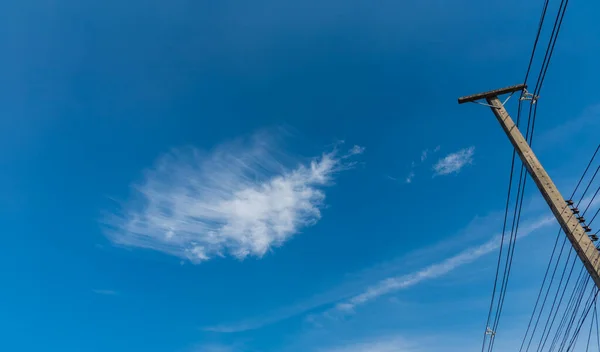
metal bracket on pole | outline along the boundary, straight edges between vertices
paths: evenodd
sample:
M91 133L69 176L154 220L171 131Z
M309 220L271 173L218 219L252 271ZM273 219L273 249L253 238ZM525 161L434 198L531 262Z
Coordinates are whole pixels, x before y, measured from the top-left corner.
M533 95L534 94L528 92L526 88L524 88L522 94L520 98L521 101L528 100L532 101L531 102L531 104L536 104L537 100L538 100L539 96Z

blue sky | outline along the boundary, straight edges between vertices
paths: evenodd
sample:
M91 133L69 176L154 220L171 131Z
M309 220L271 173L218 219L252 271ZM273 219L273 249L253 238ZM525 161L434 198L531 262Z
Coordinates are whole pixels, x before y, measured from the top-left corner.
M540 13L542 1L381 1L182 1L53 1L25 0L0 4L0 147L0 217L3 245L0 250L0 332L3 351L116 351L237 352L253 351L381 352L478 349L488 307L510 161L510 144L487 107L456 104L456 97L519 83L524 75ZM556 183L568 193L597 144L600 98L597 88L600 27L594 24L600 5L589 2L571 2L540 100L534 148ZM556 227L538 194L529 187L508 299L496 348L513 347L520 338L545 266ZM516 106L512 100L507 106L514 115Z

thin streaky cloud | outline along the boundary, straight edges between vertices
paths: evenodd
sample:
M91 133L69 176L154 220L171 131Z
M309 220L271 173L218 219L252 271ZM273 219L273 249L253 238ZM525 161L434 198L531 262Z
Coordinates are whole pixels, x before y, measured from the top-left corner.
M472 262L498 248L499 248L501 236L497 235L492 239L478 246L472 247L465 250L456 255L412 273L405 275L386 278L369 287L362 292L345 301L338 303L333 309L328 311L329 315L336 311L342 313L347 313L352 312L357 307L387 294L414 286L424 281L440 277L464 265ZM536 230L549 225L555 223L555 218L550 216L541 218L524 228L520 233L519 239L522 239Z
M440 159L433 167L434 175L446 175L454 173L459 173L463 167L467 165L472 164L475 151L475 147L471 146L471 147L460 150L454 153L449 154L443 158Z
M398 258L391 263L385 263L350 276L354 278L322 294L315 296L308 300L278 310L261 317L256 317L238 322L204 327L200 330L224 333L240 332L258 329L293 317L309 313L305 319L313 325L318 326L323 322L323 318L349 314L353 312L355 307L359 305L356 301L367 298L371 300L400 289L407 288L424 280L432 278L432 265L408 275L394 275L410 262L414 262L413 254L409 254L402 259ZM497 247L499 237L495 236L493 240L478 246L474 246L440 263L436 264L447 271L439 273L440 277L463 265L469 263L490 252ZM533 223L524 226L518 238L524 237L541 228L553 224L553 217L538 217ZM428 257L435 253L439 253L438 244L416 252L419 258ZM478 232L490 226L480 224L474 228L467 227L468 232ZM405 283L403 287L398 283L403 280L411 280L410 284ZM449 247L449 243L444 243L443 248ZM489 220L495 223L495 217ZM382 278L374 282L374 278ZM466 236L462 233L461 238ZM466 256L470 253L471 257Z
M433 154L438 152L440 150L440 146L439 145L434 148L435 149L429 150L431 149L427 148L421 151L420 159L419 160L418 165L420 165L426 162L429 157ZM414 179L416 175L415 170L417 166L417 164L414 160L411 164L409 173L405 179L404 180L405 183L410 184Z
M335 302L351 297L348 292L358 292L355 287L363 287L373 280L368 278L374 273L370 271L366 273L361 278L346 282L332 289L314 296L308 299L267 313L266 315L254 317L240 321L210 326L200 327L200 330L204 331L224 333L234 333L254 330L312 311L322 311Z
M154 167L145 171L143 181L133 186L135 197L123 207L121 211L107 221L107 235L114 242L121 245L151 249L169 254L197 263L219 257L231 256L241 259L251 256L260 258L274 248L280 246L301 230L318 222L325 199L325 188L332 185L337 174L356 165L348 159L364 152L364 147L354 146L345 153L339 153L337 149L323 153L307 162L291 164L272 137L263 133L247 139L221 145L208 154L194 148L176 149L160 157Z

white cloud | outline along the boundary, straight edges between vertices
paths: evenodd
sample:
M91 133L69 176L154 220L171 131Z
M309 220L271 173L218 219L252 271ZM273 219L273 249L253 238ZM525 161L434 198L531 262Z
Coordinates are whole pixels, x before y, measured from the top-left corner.
M260 133L251 139L224 144L207 154L193 148L174 150L158 159L154 167L146 171L144 181L133 186L137 197L123 208L122 212L107 222L111 228L106 232L115 243L161 251L197 263L219 256L230 255L240 259L250 256L261 257L272 248L279 246L305 227L315 224L321 217L321 208L325 199L324 187L331 185L337 172L350 168L355 164L346 159L364 151L364 147L354 146L346 154L340 155L334 150L303 164L298 164L291 167L270 137Z
M353 312L356 307L387 294L414 286L423 281L436 278L444 275L463 265L470 263L498 248L500 243L500 236L498 235L484 244L466 249L458 254L442 261L428 266L411 274L386 278L367 288L362 292L346 300L339 303L332 310L325 312L330 314L336 311L345 314ZM554 217L543 217L523 228L519 234L519 239L523 238L542 227L555 223Z
M411 161L411 166L409 174L407 175L405 179L405 183L410 184L414 178L415 176L415 170L414 172L416 165L414 161L412 163Z
M354 155L361 154L365 151L365 147L356 145L354 145L348 152L348 156Z
M421 154L419 163L417 163L420 165L426 162L426 161L433 153L437 153L440 149L440 146L436 146L433 150L431 150L427 148L421 151ZM414 161L411 162L410 170L404 181L408 184L412 183L413 180L416 175L415 170L418 164Z
M472 163L475 150L474 146L466 148L450 154L443 158L439 160L433 167L434 171L434 175L447 175L453 173L458 173L464 166Z

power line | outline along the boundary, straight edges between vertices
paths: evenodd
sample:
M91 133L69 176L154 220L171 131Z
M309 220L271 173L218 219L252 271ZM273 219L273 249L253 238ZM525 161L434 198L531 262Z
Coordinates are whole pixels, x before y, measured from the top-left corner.
M527 174L524 170L524 164L521 165L512 222L507 251L492 328L490 328L490 324L495 301L506 236L509 209L511 205L511 196L514 173L516 149L513 149L504 218L499 252L492 294L481 351L485 352L487 336L490 336L488 348L488 352L492 352L495 340L495 336L503 308L515 250L516 238L518 233L527 178ZM568 1L562 0L559 8L537 80L529 109L525 140L531 145L533 141L538 104L535 103L543 84L549 66L564 17ZM524 80L527 83L541 34L548 7L549 0L545 0L535 39ZM529 321L527 331L520 348L521 351L532 323L555 252L560 231L558 232L551 258L545 273L543 282L538 295L532 316ZM556 272L557 267L565 245L565 239L546 294L530 340L527 349L528 350L534 335ZM553 303L553 309L567 268L566 263ZM519 99L517 122L517 128L520 124L521 120L522 99ZM559 307L566 291L572 272L572 267L560 300ZM584 176L582 176L573 194L576 192ZM570 252L566 262L568 263L572 252ZM542 335L542 340L546 330L546 326ZM584 174L588 172L589 164Z
M598 351L600 351L600 331L598 323L598 318L597 303L597 299L594 303L594 317L596 329L596 339L597 343Z
M514 210L512 218L511 231L509 238L507 254L503 274L497 306L493 324L491 329L492 333L488 347L488 352L492 352L495 341L495 332L497 331L501 316L506 295L508 282L512 266L513 259L523 203L526 184L526 178L527 174L523 163L521 165ZM507 193L507 197L502 234L502 241L504 241L508 217L508 213L510 206L510 199L514 169L515 157L515 150L513 150L509 188ZM530 132L531 120L528 119L526 130L526 139ZM517 119L517 123L519 123L521 112L522 103L520 99ZM493 305L495 291L498 276L496 275L491 305ZM500 251L498 263L497 272L498 273L502 255ZM484 343L481 349L485 349L485 339L487 335L484 335ZM489 328L489 315L488 317L487 327Z
M584 274L579 276L580 283L574 290L569 303L563 315L563 317L551 344L549 351L553 351L562 335L562 342L560 343L558 351L562 351L574 322L578 312L586 289L590 281L589 277L584 278ZM564 333L562 332L562 328L565 328ZM544 342L545 345L547 339ZM571 313L567 312L571 311Z
M586 304L587 308L581 317L577 328L574 334L568 347L567 346L567 351L570 351L571 349L574 345L585 320L598 294L598 289L596 288L594 294L594 289L591 293L594 295L588 299L589 303Z
M599 143L596 149L586 167L576 186L569 199L572 199L577 191L583 180L594 160L597 154L600 149L600 145Z
M586 347L586 352L589 352L589 348L592 334L594 320L592 319L590 323L590 327L589 331L588 336Z
M513 150L509 181L506 204L503 227L500 242L499 252L495 276L489 310L487 319L486 324L486 328L483 339L482 347L481 351L483 352L485 349L488 333L489 326L494 304L496 291L498 282L499 273L501 265L503 248L506 231L506 227L509 207L510 203L510 198L512 187L516 152L517 151ZM494 334L493 330L491 334ZM491 346L491 340L490 343Z
M569 0L562 0L560 4L550 37L550 38L544 57L542 64L542 68L538 77L536 84L536 88L534 91L534 95L538 95L541 90L551 60L553 55L554 50L562 24L565 15Z
M535 38L533 47L532 51L527 70L525 76L524 83L526 83L529 75L534 58L540 36L548 6L550 0L546 0L543 7L538 27L537 33Z
M538 351L542 351L544 347L552 330L552 328L561 306L570 281L577 258L573 258L573 259L565 285L555 310L554 310L556 301L558 294L556 295L547 320L538 347ZM565 312L567 312L572 305L573 301L574 293L573 293L567 305ZM581 280L582 276L582 272L581 271L576 283L574 292L577 292L577 287L582 287L578 285ZM560 331L564 325L565 321L564 319L561 319L557 331ZM561 275L561 281L557 289L557 294L561 287L563 277ZM552 350L554 346L555 341L554 339L551 345L550 350ZM563 276L565 273L567 268L566 264L563 270ZM550 316L553 318L550 321ZM571 254L572 250L568 253ZM567 262L569 261L567 257Z
M541 70L537 80L533 95L533 99L539 96L542 87L553 55L554 50L566 11L569 0L562 0L554 24L548 45L544 57ZM529 116L532 120L532 134L529 143L532 146L533 138L533 131L535 128L535 124L537 116L537 112L538 104L533 104L533 100L531 106L530 104ZM532 114L532 108L533 110L533 117Z
M487 338L490 327L490 322L493 310L498 282L500 268L501 266L504 243L506 234L512 189L516 155L516 150L513 149L509 178L505 209L503 223L500 245L494 282L491 300L482 345L482 352L485 350ZM498 300L498 306L496 309L496 315L494 319L493 327L491 330L490 341L488 347L488 351L493 351L493 343L499 315L499 308L503 301L502 296L506 285L505 278L506 278L507 266L505 265L500 292L500 297ZM520 99L517 118L517 126L520 122L522 102ZM512 242L512 232L508 246L507 263L511 252ZM519 181L518 192L520 191L520 183Z
M552 342L550 349L552 351L557 341L558 336L560 336L562 329L565 325L567 315L571 308L573 300L577 295L578 290L583 295L584 288L576 283L575 288L568 303L556 333L555 337ZM548 331L548 335L544 338L544 334L542 334L542 338L541 345L538 351L544 347L561 305L569 281L576 262L576 258L574 258L569 275L569 279L568 279L560 299L555 313L551 320L550 327ZM567 329L564 336L563 343L561 343L561 350L565 343L578 309L581 297L575 301L578 301L573 311L573 315L567 326ZM582 195L579 203L582 201L590 186L593 182L596 175L595 173L593 178L589 180L588 186ZM598 193L596 193L589 202L582 216L586 213ZM585 270L582 266L577 282L580 283ZM586 288L589 281L589 276L585 286ZM557 293L561 286L559 282L559 288L557 289ZM549 320L553 310L551 309ZM546 330L545 326L544 333ZM548 322L547 320L546 327ZM553 307L554 309L554 302Z
M540 92L548 69L560 30L568 2L568 0L562 0L553 28L549 43L544 56L540 73L537 80L533 95L533 99L536 99ZM546 0L542 12L534 44L527 71L525 76L524 83L527 82L536 50L548 6L548 0ZM529 124L531 120L531 133L529 139L529 144L532 145L538 104L534 104L535 100L532 100L529 110L527 133L529 135ZM541 290L543 290L543 283L540 292L538 295L532 316L535 314L535 310L539 301ZM545 282L547 276L551 261L550 262L545 273L543 282ZM520 219L521 209L519 208L518 212L517 227ZM553 258L558 240L558 237L551 256L551 259ZM529 320L528 327L528 332L531 325L532 319ZM583 177L582 176L574 192L575 193ZM561 283L564 276L564 270L561 276ZM520 349L522 349L526 336L525 336ZM536 328L539 321L539 316L536 322ZM557 291L557 295L560 287L560 282ZM589 164L584 173L584 175L589 167ZM546 294L544 301L545 304L547 296ZM524 181L523 192L525 187L525 183ZM519 105L519 115L520 113L520 103ZM551 284L548 288L548 292L549 292ZM528 140L527 135L524 139ZM567 241L563 242L563 248L565 243ZM540 313L540 316L543 309L543 306ZM529 349L530 340L527 350ZM513 219L513 226L514 224L514 217Z
M536 315L536 313L548 276L556 251L557 246L562 228L557 233L556 238L550 259L546 268L542 284L538 293L532 314L528 323L527 329L522 341L519 352L522 352L526 340L529 334L533 320ZM526 350L528 352L534 336L546 302L551 289L558 266L564 250L567 238L565 237L562 244L561 249L552 273L550 281L541 306L530 338ZM600 144L599 144L586 166L571 194L570 199L574 197L586 176L600 149ZM582 200L584 195L583 194L581 198ZM557 291L560 289L560 285Z
M582 279L585 271L583 267L582 267L574 290L563 314L563 317L556 332L555 338L553 340L550 349L552 351L557 341L558 336L561 334L562 329L565 325L567 321L567 315L573 305L572 304L575 299L578 302L575 307L576 307L573 311L573 316L570 322L566 325L567 329L565 333L566 335L570 330L574 317L578 309L581 297L578 299L574 298L578 295L578 291L583 294L584 287L582 287L583 283ZM557 309L554 315L550 324L550 330L548 330L548 334L549 334L556 318L559 309L562 303L563 298L569 281L568 279L558 304ZM593 177L589 182L585 192L581 195L581 199L579 203L582 201L589 188L589 184L593 183L594 179ZM569 275L569 279L570 278L576 262L576 258L574 258L572 264ZM545 346L547 339L549 335L546 335L542 342L541 349ZM584 215L589 207L593 202L595 198L595 195L590 201L587 208L582 215ZM586 288L589 281L589 276L585 286ZM565 345L563 343L561 346ZM559 286L560 289L560 283Z

